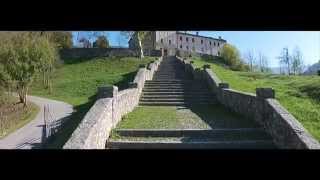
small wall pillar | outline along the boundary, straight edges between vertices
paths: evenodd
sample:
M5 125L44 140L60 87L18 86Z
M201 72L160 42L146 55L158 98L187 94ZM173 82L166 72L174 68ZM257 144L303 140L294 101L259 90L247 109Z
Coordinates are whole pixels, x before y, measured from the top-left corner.
M257 97L265 99L271 98L275 98L275 93L274 89L270 88L256 88L256 93Z
M116 96L118 93L118 87L116 86L101 86L103 87L98 87L98 91L97 96L98 99L103 98L109 98L116 97Z

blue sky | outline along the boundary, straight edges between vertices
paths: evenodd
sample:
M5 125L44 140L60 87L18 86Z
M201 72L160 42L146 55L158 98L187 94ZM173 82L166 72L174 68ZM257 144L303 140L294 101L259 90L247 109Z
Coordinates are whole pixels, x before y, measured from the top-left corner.
M243 56L248 50L254 51L256 55L259 52L261 52L267 56L269 60L269 65L272 67L278 67L278 60L277 58L284 47L288 47L290 52L297 46L302 51L304 63L308 65L314 64L320 60L320 31L199 31L200 35L208 36L218 38L216 37L220 36L228 42L236 46L240 51ZM109 41L112 46L128 46L128 40L121 36L119 31L108 31L107 36ZM76 40L78 33L74 31L74 43ZM86 32L80 32L80 37L86 36Z

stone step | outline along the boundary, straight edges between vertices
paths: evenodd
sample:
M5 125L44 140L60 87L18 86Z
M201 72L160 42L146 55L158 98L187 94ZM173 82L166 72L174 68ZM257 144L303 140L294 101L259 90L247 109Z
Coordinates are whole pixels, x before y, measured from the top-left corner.
M192 92L176 91L169 91L165 92L151 91L148 92L148 91L144 92L143 92L142 96L147 95L156 95L154 96L159 95L182 95L193 96L208 95L212 95L212 93L208 92Z
M168 88L173 89L189 89L197 91L200 90L204 90L209 91L207 87L203 86L198 86L192 85L194 86L188 85L190 86L186 85L146 85L145 84L144 89L170 89Z
M209 91L204 89L202 90L189 89L179 88L174 88L176 89L170 88L155 88L151 89L149 88L145 89L145 87L142 91L143 93L146 92L179 92L194 93L192 92L201 93L210 93Z
M201 95L203 94L198 95L194 96L196 95L181 94L183 95L180 94L176 95L161 95L163 94L157 95L144 95L144 94L140 97L143 98L159 99L164 98L217 98L213 95Z
M233 129L228 129L118 129L114 132L118 135L122 137L187 137L196 139L199 138L210 138L216 140L271 140L272 138L261 128L239 128Z
M192 80L187 80L175 79L171 79L169 80L148 80L144 83L150 83L148 82L155 83L184 83L195 82Z
M193 103L189 102L139 102L139 105L148 106L187 106L196 104L197 105L207 105L211 104L209 105L217 104L217 102L203 102L199 101L201 102L191 102Z
M189 103L196 102L207 102L207 103L215 101L215 99L195 98L165 98L161 99L157 98L157 99L146 98L142 98L141 97L140 102L144 103L142 102L191 102Z
M109 149L275 149L273 142L269 140L254 140L234 141L197 141L193 142L173 141L167 141L155 140L145 141L123 140L111 140L107 142L106 148Z

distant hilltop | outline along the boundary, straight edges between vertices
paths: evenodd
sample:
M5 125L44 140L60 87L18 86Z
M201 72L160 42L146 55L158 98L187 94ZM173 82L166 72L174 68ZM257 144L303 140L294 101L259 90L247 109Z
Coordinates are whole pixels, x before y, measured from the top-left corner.
M320 71L320 60L319 62L314 64L307 69L303 74L308 75L316 75L318 71L319 69Z

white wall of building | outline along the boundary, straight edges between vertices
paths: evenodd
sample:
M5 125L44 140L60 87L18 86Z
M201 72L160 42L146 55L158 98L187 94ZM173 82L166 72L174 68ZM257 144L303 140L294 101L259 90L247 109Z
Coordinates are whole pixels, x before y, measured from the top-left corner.
M168 53L172 55L174 55L176 50L193 52L198 53L213 55L218 55L218 54L225 43L225 41L211 38L185 34L177 33L177 31L156 31L156 49L168 49ZM211 46L210 44L211 41Z

